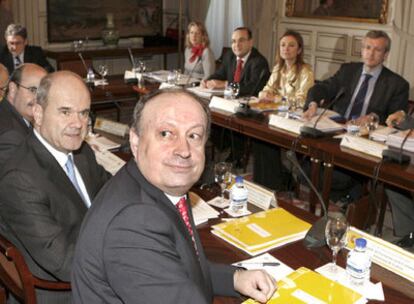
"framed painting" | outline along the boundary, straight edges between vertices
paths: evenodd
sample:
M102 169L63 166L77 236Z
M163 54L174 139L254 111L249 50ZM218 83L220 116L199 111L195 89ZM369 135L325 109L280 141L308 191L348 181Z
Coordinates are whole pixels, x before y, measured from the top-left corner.
M48 41L52 43L70 41L88 38L89 39L101 39L101 32L106 25L107 21L107 14L112 14L115 27L119 32L121 38L134 37L154 36L162 34L162 0L86 0L47 0Z
M287 17L302 17L309 18L330 19L356 22L385 23L387 22L388 12L388 0L286 0L286 8L285 12Z

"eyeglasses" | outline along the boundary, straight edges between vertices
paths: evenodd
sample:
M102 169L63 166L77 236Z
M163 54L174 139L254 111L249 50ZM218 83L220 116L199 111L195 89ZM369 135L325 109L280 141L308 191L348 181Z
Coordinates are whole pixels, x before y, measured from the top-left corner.
M21 87L31 92L32 94L36 94L38 89L38 88L33 86L31 87L27 87L17 82L14 83L19 87Z

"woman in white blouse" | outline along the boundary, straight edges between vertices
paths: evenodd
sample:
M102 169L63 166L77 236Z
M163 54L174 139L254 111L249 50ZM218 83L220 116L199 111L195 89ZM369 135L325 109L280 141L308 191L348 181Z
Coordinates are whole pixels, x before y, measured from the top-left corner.
M210 41L205 26L199 22L193 21L188 25L186 37L185 62L185 74L190 75L195 78L204 79L208 78L215 70L215 61L213 53L209 47Z

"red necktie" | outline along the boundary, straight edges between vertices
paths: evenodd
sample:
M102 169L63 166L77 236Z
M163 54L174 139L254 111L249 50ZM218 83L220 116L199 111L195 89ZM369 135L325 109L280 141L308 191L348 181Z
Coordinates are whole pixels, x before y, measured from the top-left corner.
M241 78L241 75L243 67L243 61L242 59L238 59L237 64L236 71L235 69L234 77L233 81L237 83L239 83Z
M182 197L177 204L176 207L178 210L185 224L193 242L194 247L197 254L199 254L198 253L195 241L194 236L193 230L191 226L189 216L188 207L186 203L186 199L183 197Z

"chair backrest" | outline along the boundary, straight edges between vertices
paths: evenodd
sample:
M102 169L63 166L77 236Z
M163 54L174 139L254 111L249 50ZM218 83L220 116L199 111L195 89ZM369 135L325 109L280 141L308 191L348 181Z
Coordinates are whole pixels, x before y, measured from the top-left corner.
M0 289L0 301L4 294L4 290L14 295L20 302L28 304L36 304L36 298L35 287L50 290L57 290L66 291L70 290L70 283L64 282L54 282L40 279L34 276L30 271L20 251L10 242L0 234L0 288L4 288L3 293Z

